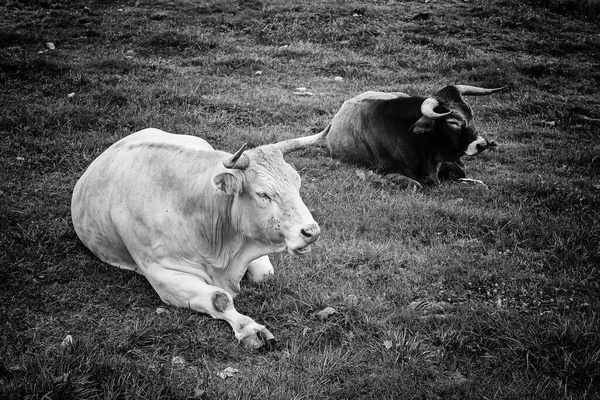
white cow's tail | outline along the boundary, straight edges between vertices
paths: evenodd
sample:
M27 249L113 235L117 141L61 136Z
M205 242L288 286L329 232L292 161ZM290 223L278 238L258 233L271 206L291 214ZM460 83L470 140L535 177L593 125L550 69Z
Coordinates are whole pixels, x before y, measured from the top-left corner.
M273 145L280 149L283 154L285 154L303 148L317 144L324 139L329 132L331 125L330 123L323 131L313 135L290 139L279 142Z

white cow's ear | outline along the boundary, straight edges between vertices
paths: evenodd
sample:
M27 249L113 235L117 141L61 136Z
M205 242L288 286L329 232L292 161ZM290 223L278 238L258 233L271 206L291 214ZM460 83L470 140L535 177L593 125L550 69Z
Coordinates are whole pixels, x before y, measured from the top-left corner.
M435 120L426 117L422 117L409 129L415 133L420 134L428 132L433 130L435 125Z
M241 178L234 172L225 172L217 174L213 177L212 182L214 187L217 194L222 194L229 195L240 194L242 190L242 183Z

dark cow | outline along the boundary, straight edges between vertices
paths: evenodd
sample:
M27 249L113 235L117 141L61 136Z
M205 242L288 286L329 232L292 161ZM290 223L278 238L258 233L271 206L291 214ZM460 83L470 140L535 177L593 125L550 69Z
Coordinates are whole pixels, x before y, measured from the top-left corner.
M463 99L462 95L489 95L505 88L488 89L464 85L451 85L440 90L432 97L427 98L398 93L366 92L345 102L325 130L315 135L288 140L296 145L310 145L324 138L331 153L334 157L347 162L363 165L389 175L389 178L419 187L423 184L439 184L440 178L449 171L456 178L465 178L465 173L460 159L463 155L474 156L497 144L478 135L473 123L473 110Z

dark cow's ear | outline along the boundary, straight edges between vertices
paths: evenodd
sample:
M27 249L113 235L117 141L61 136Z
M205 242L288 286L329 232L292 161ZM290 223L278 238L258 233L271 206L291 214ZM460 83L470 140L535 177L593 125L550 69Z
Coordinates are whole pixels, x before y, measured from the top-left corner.
M415 133L420 134L428 132L433 130L435 125L435 120L426 117L422 117L409 129Z
M216 193L222 195L231 195L240 194L242 191L242 183L241 179L236 172L224 172L218 174L213 177L212 182Z

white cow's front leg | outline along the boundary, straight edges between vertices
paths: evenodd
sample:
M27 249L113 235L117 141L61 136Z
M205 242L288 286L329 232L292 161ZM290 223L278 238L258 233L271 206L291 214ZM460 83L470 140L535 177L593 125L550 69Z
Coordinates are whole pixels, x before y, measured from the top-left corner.
M274 339L272 333L262 325L258 324L251 318L240 313L235 309L232 296L224 290L212 285L208 284L202 279L193 275L159 267L144 271L144 274L164 302L179 307L189 308L195 311L208 314L215 318L227 321L231 326L237 339L245 346L251 348L258 348Z
M274 269L267 254L256 259L249 263L247 271L249 279L254 282L259 282L263 280L268 276L274 274Z

